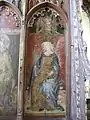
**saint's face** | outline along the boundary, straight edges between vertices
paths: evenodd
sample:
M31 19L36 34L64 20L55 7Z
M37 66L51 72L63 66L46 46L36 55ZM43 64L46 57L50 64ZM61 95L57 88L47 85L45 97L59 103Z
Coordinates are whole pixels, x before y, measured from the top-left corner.
M47 56L49 56L54 53L54 49L53 44L50 43L52 42L43 42L42 45L43 54Z

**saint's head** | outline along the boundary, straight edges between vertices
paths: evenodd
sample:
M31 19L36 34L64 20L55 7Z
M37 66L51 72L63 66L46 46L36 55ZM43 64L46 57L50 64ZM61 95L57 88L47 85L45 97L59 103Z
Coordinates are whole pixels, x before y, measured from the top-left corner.
M54 53L54 47L52 43L50 42L44 42L41 44L42 50L44 55L49 56Z

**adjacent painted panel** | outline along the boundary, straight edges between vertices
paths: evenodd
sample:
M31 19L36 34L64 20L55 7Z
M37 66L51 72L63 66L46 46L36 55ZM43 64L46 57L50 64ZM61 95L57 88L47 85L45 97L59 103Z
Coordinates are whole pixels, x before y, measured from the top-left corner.
M17 89L18 83L17 85L18 79L18 72L19 56L19 52L20 34L20 19L19 17L13 9L12 7L11 7L7 4L0 4L0 115L15 115L17 110Z

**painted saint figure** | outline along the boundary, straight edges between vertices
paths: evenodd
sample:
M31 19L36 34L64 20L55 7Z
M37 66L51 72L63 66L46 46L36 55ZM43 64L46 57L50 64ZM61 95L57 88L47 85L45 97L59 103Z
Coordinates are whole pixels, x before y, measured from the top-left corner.
M14 107L12 105L11 98L10 100L12 92L15 80L14 80L12 68L11 63L11 59L10 55L8 51L10 44L10 40L8 36L4 33L1 33L0 36L0 110L3 109L6 111L8 111L12 109L14 109Z
M59 110L64 111L64 108L59 104L58 104L57 100L58 102L58 96L60 88L60 70L59 61L57 55L55 54L53 44L50 42L43 42L41 46L42 47L42 51L43 51L41 55L38 60L37 60L33 66L31 73L30 81L31 95L31 110L34 111L39 111L48 110L50 111L55 110Z

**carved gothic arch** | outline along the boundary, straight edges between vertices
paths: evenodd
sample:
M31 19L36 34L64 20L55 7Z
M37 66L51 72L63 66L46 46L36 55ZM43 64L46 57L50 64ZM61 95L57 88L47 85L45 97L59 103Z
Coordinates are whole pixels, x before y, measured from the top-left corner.
M48 2L43 2L41 3L40 3L36 5L30 9L26 16L26 25L27 23L27 22L30 18L32 14L40 8L48 6L49 7L57 11L60 15L66 24L68 20L68 15L67 14L62 7L63 6L58 6L52 3Z
M22 18L22 16L20 11L16 6L11 3L10 2L1 0L0 2L0 6L5 5L13 9L18 15L21 20Z

